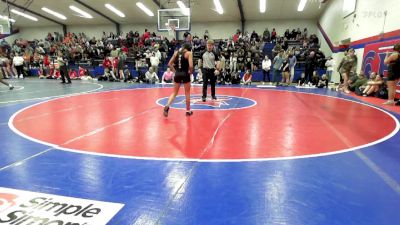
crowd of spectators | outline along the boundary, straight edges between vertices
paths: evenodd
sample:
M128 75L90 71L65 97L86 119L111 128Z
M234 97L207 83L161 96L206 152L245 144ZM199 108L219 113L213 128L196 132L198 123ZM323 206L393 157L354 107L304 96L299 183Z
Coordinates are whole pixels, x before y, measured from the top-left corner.
M120 81L132 81L152 83L167 81L171 77L166 75L166 79L161 78L165 75L159 72L161 65L164 71L169 56L180 45L177 40L157 35L146 29L143 34L131 31L125 34L103 33L101 38L89 37L83 33L68 33L64 36L56 32L50 33L43 39L30 41L19 39L9 44L2 40L0 56L4 77L20 77L29 76L32 68L37 69L40 78L60 78L60 73L57 58L60 51L67 60L69 68L75 66L76 70L70 70L69 73L72 79L89 78L94 77L87 68L91 66L103 66L104 74L98 78L99 80ZM260 35L254 31L251 33L238 31L230 37L232 38L216 40L216 49L220 57L222 72L218 78L218 84L228 84L241 82L240 74L245 72L252 73L258 70L263 70L262 65L267 55L263 50L265 44L274 44L271 57L271 64L268 69L274 68L274 64L281 62L276 58L283 49L282 59L283 58L282 66L274 71L283 75L282 79L284 83L293 83L293 70L299 60L309 66L312 72L324 55L319 49L319 41L315 34L308 36L307 27L302 31L298 28L280 35L273 27L272 32L267 29ZM206 43L211 36L207 30L201 38L186 31L183 38L192 45L196 71L202 68L197 62L201 54L205 49ZM192 77L193 82L201 82L201 72ZM133 79L130 68L138 71L138 76ZM296 42L297 46L289 47L288 42ZM235 79L238 73L240 79ZM142 72L141 67L147 71ZM286 72L290 73L289 78Z

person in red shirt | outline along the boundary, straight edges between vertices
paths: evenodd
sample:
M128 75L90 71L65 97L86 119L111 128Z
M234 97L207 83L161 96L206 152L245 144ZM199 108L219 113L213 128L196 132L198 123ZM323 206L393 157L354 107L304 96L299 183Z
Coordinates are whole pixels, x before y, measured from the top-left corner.
M82 67L79 66L78 72L79 76L80 77L81 77L85 76L86 70Z
M128 54L129 50L126 46L123 46L122 49L123 52L127 54Z
M271 33L271 41L275 43L277 34L275 29L274 27Z
M43 76L47 77L47 74L50 73L50 60L47 54L46 54L43 59L43 70L42 75L45 75Z
M119 61L118 57L114 57L113 61L112 62L112 71L113 73L118 75L118 65Z
M74 69L70 69L69 74L70 78L74 80L79 79L78 75Z
M243 77L243 84L246 85L251 85L252 79L252 75L250 71L251 70L247 70Z
M148 39L149 39L151 35L149 31L146 29L145 30L145 31L143 35L142 34L142 39L143 43Z
M103 61L104 72L104 76L108 76L110 81L112 81L117 80L113 72L112 67L112 63L110 58L108 54Z

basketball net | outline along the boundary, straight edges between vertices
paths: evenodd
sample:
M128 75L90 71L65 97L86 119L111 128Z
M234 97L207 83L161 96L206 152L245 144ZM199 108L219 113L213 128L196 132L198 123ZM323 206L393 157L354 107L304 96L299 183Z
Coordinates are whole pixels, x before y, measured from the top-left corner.
M176 30L175 25L169 25L168 28L169 26L168 31L169 37L172 39L170 40L175 39L176 39Z

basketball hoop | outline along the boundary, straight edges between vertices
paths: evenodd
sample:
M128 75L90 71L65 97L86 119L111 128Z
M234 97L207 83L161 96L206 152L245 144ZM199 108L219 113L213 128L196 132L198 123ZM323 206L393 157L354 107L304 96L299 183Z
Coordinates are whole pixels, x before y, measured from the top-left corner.
M174 24L169 24L168 29L169 37L170 35L171 39L176 39L176 28Z

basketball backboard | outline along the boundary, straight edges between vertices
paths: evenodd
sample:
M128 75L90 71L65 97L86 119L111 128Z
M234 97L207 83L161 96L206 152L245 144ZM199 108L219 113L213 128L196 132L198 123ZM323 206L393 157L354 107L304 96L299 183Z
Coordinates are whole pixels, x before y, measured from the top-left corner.
M191 26L190 13L184 15L180 8L175 8L177 9L162 9L158 10L158 31L168 31L172 28L176 31L185 31L190 30Z
M0 19L0 34L10 34L10 23L8 19L8 18L3 17L1 18Z

